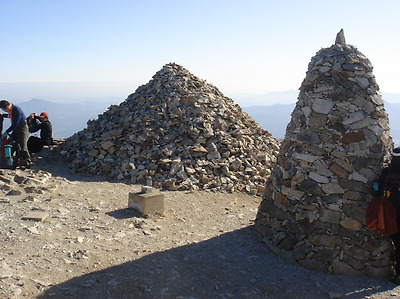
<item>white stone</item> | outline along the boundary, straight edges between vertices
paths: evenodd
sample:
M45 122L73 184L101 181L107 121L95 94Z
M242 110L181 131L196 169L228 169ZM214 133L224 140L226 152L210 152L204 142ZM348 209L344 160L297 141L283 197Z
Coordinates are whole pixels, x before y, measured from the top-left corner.
M344 193L344 189L339 185L335 183L328 183L330 184L325 184L321 186L321 189L325 192L323 193L330 194L342 194Z
M368 179L364 176L357 172L352 172L354 173L350 174L349 179L355 180L358 181L365 183L369 182L368 181Z

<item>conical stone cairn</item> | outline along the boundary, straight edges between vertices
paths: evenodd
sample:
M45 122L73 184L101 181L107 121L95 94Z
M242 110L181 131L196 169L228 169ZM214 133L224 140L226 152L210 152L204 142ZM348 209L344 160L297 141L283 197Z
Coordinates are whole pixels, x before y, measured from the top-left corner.
M378 238L374 232L368 231L364 220L366 208L373 196L372 187L392 150L392 142L389 132L388 119L379 89L372 71L373 67L369 60L353 46L345 44L344 33L340 31L333 46L321 50L311 59L306 76L301 86L297 102L280 149L277 162L268 180L265 193L256 218L255 229L267 245L276 253L293 262L314 270L354 276L384 277L390 274L392 246L388 238Z
M172 190L185 190L208 189L227 191L242 191L254 194L262 194L279 150L279 142L269 133L263 129L229 98L224 96L216 87L198 78L179 65L172 63L166 65L154 75L152 80L145 85L141 86L123 102L119 105L113 105L96 119L89 120L87 128L75 134L67 139L61 152L70 158L73 172L83 172L92 175L104 175L110 178Z

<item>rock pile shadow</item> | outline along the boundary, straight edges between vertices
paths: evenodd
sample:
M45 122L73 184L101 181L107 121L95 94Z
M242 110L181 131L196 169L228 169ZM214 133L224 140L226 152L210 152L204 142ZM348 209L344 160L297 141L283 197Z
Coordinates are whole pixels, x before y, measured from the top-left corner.
M37 154L33 154L32 157L34 162L31 167L31 169L39 171L40 170L48 172L53 176L63 178L69 181L96 182L103 181L107 180L105 176L99 176L87 175L80 173L76 173L72 172L65 157L61 156L60 152L61 144L65 141L60 139L56 145L52 146L52 149L45 148L43 151Z
M341 295L347 298L361 298L392 289L394 284L364 278L350 281L347 277L325 273L315 273L302 267L288 264L270 252L263 244L258 241L251 228L246 228L224 234L209 240L156 253L151 254L136 260L100 271L77 277L48 289L39 298L311 298L330 298Z

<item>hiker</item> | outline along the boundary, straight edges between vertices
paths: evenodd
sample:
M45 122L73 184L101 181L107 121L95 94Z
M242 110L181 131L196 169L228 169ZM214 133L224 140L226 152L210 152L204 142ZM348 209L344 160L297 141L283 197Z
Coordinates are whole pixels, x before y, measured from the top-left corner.
M381 173L378 180L378 195L383 196L387 182L386 178L391 174L395 181L398 174L398 179L400 183L400 147L398 147L393 150L391 161L390 163ZM395 205L396 213L396 220L398 232L394 234L390 235L392 242L394 246L395 254L395 262L393 282L400 285L400 222L400 215L398 199L400 185L396 186L397 191L395 195L396 199Z
M11 125L2 135L2 139L6 138L12 131L12 137L20 147L21 154L21 158L20 165L23 166L29 166L31 163L30 155L28 151L27 144L28 135L29 133L27 124L26 117L21 108L17 106L12 104L6 100L0 100L0 108L5 112L7 112L7 116L11 121Z
M29 132L31 133L38 132L40 129L40 138L43 145L49 145L53 144L52 129L52 125L50 121L49 120L48 113L44 112L42 112L39 116L35 113L31 113L29 119L28 118Z
M6 116L7 118L7 114L0 114L0 134L2 134L3 128L3 121Z

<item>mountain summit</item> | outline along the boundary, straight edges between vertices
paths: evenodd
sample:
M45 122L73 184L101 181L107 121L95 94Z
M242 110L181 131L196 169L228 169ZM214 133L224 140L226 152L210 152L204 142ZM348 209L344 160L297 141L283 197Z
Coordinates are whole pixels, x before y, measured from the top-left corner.
M112 178L174 190L184 190L216 188L222 190L258 193L262 192L279 149L279 143L272 135L263 129L229 98L224 96L216 87L198 78L179 65L173 63L165 65L146 85L141 86L123 102L119 106L113 105L96 119L89 121L87 128L75 134L66 140L63 153L67 155L72 162L73 171L85 172L94 175L105 175Z

